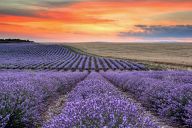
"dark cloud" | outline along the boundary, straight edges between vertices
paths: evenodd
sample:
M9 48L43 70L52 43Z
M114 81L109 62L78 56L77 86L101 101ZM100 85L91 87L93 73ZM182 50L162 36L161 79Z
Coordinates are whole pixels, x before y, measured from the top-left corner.
M88 1L86 0L1 0L0 7L0 8L4 7L5 8L23 8L38 7L36 8L41 7L55 7L68 5L76 2Z
M143 31L141 32L136 32L132 31L126 32L121 32L120 31L119 36L132 36L136 37L153 38L173 38L171 37L176 38L191 38L192 36L192 25L183 25L167 26L156 25L152 26L140 25L135 25L135 27Z
M7 15L22 16L36 16L35 10L24 9L10 8L11 9L7 8L0 8L0 15Z
M67 5L69 5L75 2L69 1L64 1L56 2L52 1L48 1L46 2L37 3L41 6L46 7L57 7Z
M67 6L72 4L75 3L87 1L91 1L89 0L32 0L34 1L25 2L25 5L30 5L40 7L49 7L47 8L54 7ZM94 1L98 1L96 0L91 0Z
M72 3L87 1L85 0L59 0L55 1L51 0L48 0L44 1L38 1L39 6L53 7L64 6L74 4Z
M71 5L72 4L78 2L87 1L85 0L53 0L29 0L31 1L23 0L2 0L0 4L0 15L6 15L21 16L38 17L37 12L42 11L40 10L45 10L45 11L49 8L53 8L55 7Z

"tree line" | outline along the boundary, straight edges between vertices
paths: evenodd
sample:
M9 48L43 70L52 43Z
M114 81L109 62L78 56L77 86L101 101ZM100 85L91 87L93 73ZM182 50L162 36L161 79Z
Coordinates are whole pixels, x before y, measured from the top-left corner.
M0 43L23 43L24 42L33 43L34 41L27 40L19 39L0 39Z

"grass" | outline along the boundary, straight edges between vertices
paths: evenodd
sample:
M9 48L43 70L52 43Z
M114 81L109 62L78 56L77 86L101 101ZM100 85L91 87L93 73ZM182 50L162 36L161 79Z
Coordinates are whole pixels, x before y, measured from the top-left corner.
M68 46L74 47L73 49L81 53L86 54L101 56L115 58L122 59L126 59L134 61L145 64L146 65L150 68L153 69L187 69L191 70L192 68L192 44L188 43L135 43L117 44L105 43L77 43L73 44L65 44Z

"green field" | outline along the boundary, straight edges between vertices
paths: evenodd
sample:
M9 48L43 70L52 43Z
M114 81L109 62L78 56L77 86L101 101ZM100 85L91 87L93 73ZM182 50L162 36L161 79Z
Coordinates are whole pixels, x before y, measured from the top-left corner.
M132 60L140 62L148 65L153 67L154 68L161 68L182 69L192 69L192 44L186 43L128 43L124 44L104 43L76 43L72 44L66 44L75 48L76 48L82 52L83 52L100 56L110 57L115 58L119 58Z

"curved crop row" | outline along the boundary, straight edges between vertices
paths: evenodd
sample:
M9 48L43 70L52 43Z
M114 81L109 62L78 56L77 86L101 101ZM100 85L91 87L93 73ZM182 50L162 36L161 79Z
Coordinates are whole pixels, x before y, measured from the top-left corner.
M160 71L156 72L120 72L122 73L114 72L110 72L102 73L104 77L111 81L111 82L124 91L132 94L146 106L146 107L155 112L161 116L168 118L170 121L179 123L182 125L187 125L188 127L192 127L192 72L188 71Z
M0 87L0 128L12 128L20 127L18 128L27 127L38 127L42 122L42 117L41 113L46 110L47 102L52 98L56 98L58 95L65 94L71 90L76 84L78 82L82 80L87 76L87 72L73 72L75 73L67 72L66 73L60 72L37 72L33 73L25 72L0 72L0 82L1 80Z
M102 70L106 71L107 70L143 70L147 69L142 65L131 62L122 60L118 60L93 56L83 55L79 53L75 52L71 50L66 47L57 45L53 45L31 44L1 44L0 47L0 68L6 69L46 69L67 70L74 70L72 71L79 70L81 71L86 70L95 70L97 71Z

